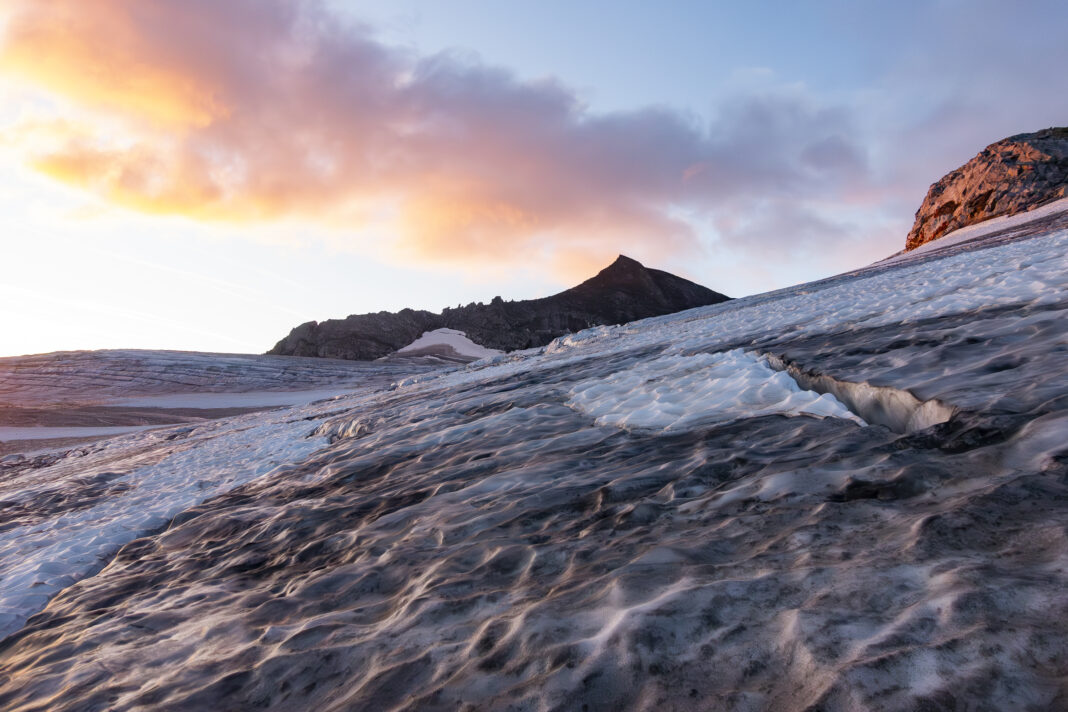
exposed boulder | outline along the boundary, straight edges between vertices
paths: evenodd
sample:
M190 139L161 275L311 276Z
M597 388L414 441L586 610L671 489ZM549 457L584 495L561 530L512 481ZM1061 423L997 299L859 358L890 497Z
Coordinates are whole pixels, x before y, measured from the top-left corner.
M545 345L559 336L598 325L617 324L725 301L729 297L664 271L647 268L635 260L621 255L609 266L592 278L571 289L545 298L521 301L506 301L496 296L491 303L444 309L441 314L407 309L397 313L384 312L350 316L344 319L305 323L295 328L271 350L269 354L368 360L385 356L411 343L424 332L447 327L464 332L472 341L488 348L508 351Z
M926 197L916 214L915 223L906 240L906 250L911 250L957 229L995 217L1025 212L1045 203L1068 196L1068 126L1012 136L992 144L964 165L948 174L930 187Z

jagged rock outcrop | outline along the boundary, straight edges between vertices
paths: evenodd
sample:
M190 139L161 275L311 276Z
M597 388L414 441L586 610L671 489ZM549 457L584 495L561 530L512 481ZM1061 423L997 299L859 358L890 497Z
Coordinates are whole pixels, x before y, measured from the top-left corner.
M508 351L545 345L561 335L598 325L617 324L725 301L730 298L705 287L663 271L647 268L635 260L621 255L611 265L580 285L549 297L522 301L506 301L497 296L488 304L478 303L456 308L445 308L441 314L405 309L397 313L383 312L350 316L344 319L305 323L295 328L271 350L269 354L368 360L385 356L410 343L426 331L449 327L465 332L471 340L488 348Z
M916 216L915 223L906 240L906 250L911 250L957 229L995 217L1024 212L1043 204L1068 196L1068 126L1012 136L992 144L963 166L953 171L931 186Z
M313 321L302 324L296 327L267 353L271 355L304 356L358 360L372 360L389 354L417 339L422 333L445 326L441 315L423 310L404 309L396 313L386 312L352 315L344 319L331 319L320 323Z

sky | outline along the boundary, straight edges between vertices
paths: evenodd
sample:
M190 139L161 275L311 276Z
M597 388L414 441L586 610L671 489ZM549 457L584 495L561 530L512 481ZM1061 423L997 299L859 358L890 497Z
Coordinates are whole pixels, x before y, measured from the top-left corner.
M234 352L264 352L298 323L367 312L544 296L579 283L623 253L735 297L762 292L857 268L900 250L928 186L999 138L1068 122L1067 5L1060 1L710 2L423 0L0 0L0 356L73 349L150 348Z

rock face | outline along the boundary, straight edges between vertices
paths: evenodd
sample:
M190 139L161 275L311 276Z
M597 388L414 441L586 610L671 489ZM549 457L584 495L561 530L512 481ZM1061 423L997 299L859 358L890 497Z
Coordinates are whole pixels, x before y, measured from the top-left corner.
M992 144L963 166L953 171L931 186L923 203L917 212L915 223L906 240L906 250L911 250L957 229L995 217L1020 213L1068 195L1068 127L1046 129L1033 133L1015 135Z
M559 336L598 325L617 324L725 301L726 296L666 272L647 268L635 260L621 255L608 267L589 280L558 294L541 299L507 302L496 296L489 304L470 304L464 307L444 309L441 314L405 309L397 313L383 312L350 316L344 319L305 323L295 328L271 350L268 354L368 360L385 356L411 343L424 332L444 328L463 330L472 341L488 348L508 351L545 345Z

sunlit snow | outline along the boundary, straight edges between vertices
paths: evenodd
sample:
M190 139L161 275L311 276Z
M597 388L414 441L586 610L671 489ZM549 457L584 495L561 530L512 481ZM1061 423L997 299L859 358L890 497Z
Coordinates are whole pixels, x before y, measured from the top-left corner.
M689 356L670 355L643 361L605 377L583 381L573 387L568 404L595 418L597 423L623 427L675 431L727 420L776 413L841 417L864 423L831 395L804 390L787 374L770 368L765 360L739 349L713 354L702 353Z
M446 347L453 350L460 356L478 359L486 358L501 354L501 351L487 348L473 342L462 331L446 328L441 328L432 331L424 332L420 337L410 344L398 350L396 354L413 354L437 347Z

